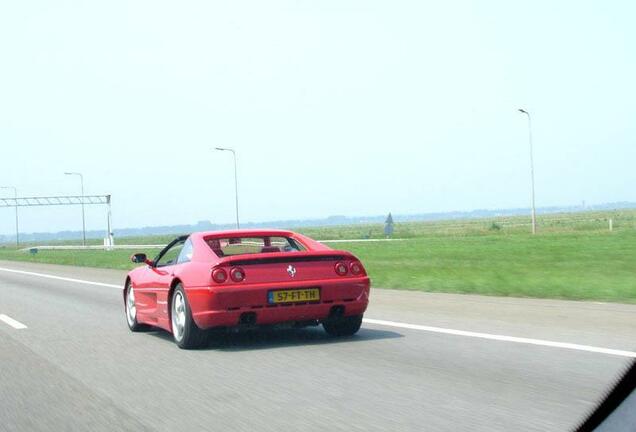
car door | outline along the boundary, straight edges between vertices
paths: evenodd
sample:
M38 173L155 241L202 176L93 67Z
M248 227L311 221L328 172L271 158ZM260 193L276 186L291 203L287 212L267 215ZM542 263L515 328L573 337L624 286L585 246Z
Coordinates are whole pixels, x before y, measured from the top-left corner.
M156 299L157 303L157 316L159 320L159 324L169 329L169 311L168 296L171 284L175 277L183 276L182 268L190 262L193 251L192 241L188 238L183 242L177 245L168 252L170 256L165 266L161 268L169 274L163 276L159 284L163 288L157 291ZM174 260L174 255L178 256Z
M174 240L163 249L155 259L152 266L147 267L144 282L135 291L136 304L138 313L144 315L145 319L158 324L158 320L167 317L167 295L174 276L175 266L178 266L178 258L188 237L183 236Z

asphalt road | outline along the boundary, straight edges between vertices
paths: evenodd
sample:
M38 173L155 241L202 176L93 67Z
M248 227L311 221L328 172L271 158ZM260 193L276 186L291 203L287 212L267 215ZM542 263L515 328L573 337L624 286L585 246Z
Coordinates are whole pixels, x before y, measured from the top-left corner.
M521 343L514 339L495 340L468 334L451 334L426 327L409 328L366 323L355 337L340 340L327 337L321 328L248 333L222 337L203 350L180 351L164 331L131 334L126 326L120 289L107 284L122 284L124 272L116 271L22 263L0 262L0 268L22 270L103 283L95 285L0 270L0 314L27 326L20 330L0 319L0 431L100 430L315 431L528 430L567 430L576 425L597 402L632 359L628 356L542 344ZM452 295L373 289L368 318L438 328L585 345L636 352L636 306L630 305Z

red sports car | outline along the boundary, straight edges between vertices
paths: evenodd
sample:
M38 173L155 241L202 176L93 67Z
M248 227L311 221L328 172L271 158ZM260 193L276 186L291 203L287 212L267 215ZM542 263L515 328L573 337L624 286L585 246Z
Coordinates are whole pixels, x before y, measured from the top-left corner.
M297 326L322 324L326 332L335 336L353 335L359 330L369 297L370 281L363 266L357 258L349 252L332 249L303 235L283 230L235 230L231 231L200 232L178 237L170 243L151 261L143 254L132 255L132 262L146 264L129 272L125 282L124 301L127 321L131 331L137 331L148 325L159 327L171 332L179 348L195 348L205 341L205 330L215 328L249 327L287 323Z

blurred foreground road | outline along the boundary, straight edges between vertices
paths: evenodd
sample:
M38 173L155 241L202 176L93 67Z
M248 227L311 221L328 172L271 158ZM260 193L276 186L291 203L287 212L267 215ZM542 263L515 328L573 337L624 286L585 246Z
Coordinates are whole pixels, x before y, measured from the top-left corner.
M263 331L224 336L200 351L180 351L164 331L131 334L125 323L121 289L8 272L0 269L0 319L0 355L0 431L100 430L263 431L415 431L428 430L539 431L572 429L592 408L632 359L623 356L462 336L365 323L356 337L338 340L327 337L321 327L297 330ZM469 296L374 289L367 318L459 330L636 351L636 305ZM1 267L121 286L125 273L118 271L0 261ZM11 319L28 327L18 329Z

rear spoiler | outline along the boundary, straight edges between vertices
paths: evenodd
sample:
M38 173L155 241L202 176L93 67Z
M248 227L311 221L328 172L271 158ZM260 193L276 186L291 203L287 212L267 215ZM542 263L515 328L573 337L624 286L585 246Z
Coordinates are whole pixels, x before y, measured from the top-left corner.
M219 265L228 265L232 266L282 263L305 262L328 261L337 261L347 259L355 259L350 253L345 251L329 250L327 251L312 251L290 252L278 252L238 255L234 256L225 257L220 261Z

